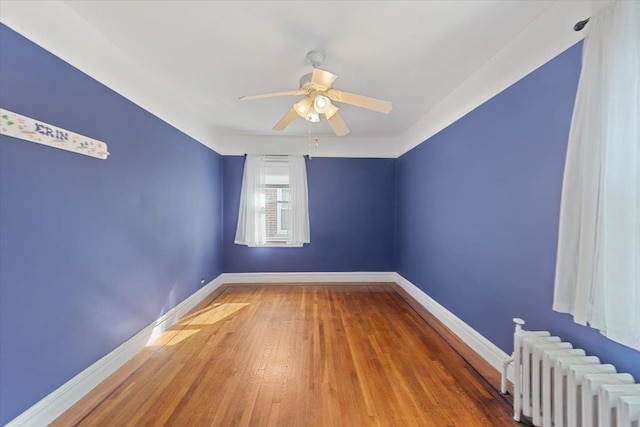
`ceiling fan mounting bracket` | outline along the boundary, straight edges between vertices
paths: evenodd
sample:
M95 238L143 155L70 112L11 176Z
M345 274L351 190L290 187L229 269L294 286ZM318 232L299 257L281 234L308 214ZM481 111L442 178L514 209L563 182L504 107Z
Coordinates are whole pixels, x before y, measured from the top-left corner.
M326 56L325 52L321 50L314 50L310 51L306 54L306 58L311 64L314 68L318 68L324 61L326 57Z

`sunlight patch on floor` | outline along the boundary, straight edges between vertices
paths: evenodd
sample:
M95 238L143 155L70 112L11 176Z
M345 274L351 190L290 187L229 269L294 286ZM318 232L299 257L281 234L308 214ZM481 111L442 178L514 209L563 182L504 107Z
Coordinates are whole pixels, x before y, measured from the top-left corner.
M170 330L166 331L159 337L147 346L171 346L175 345L179 343L200 331L200 329L182 329L180 330Z
M249 305L249 303L223 303L221 304L214 304L214 306L207 310L205 310L194 317L189 322L190 325L209 325L217 323L219 321Z
M162 329L163 325L159 325L154 329L148 342L147 346L159 347L172 346L177 344L192 336L201 330L201 328L208 325L212 325L226 318L236 312L249 305L249 303L215 303L210 307L196 312L182 319L181 323L166 331Z

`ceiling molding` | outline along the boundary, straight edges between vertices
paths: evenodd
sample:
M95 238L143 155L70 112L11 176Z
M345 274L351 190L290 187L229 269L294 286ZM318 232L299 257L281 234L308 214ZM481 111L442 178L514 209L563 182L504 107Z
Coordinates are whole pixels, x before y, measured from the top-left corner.
M584 32L573 31L573 24L591 15L591 4L587 1L557 1L528 26L516 37L416 123L401 136L394 157L399 157L428 139L552 59L576 43L584 37Z
M177 93L171 91L169 82L164 82L129 58L66 5L58 0L34 1L3 1L0 10L0 21L22 35L164 121L217 152L217 138L215 130L188 105L181 101Z
M589 16L591 12L591 1L556 1L433 108L402 134L395 136L369 137L350 135L344 138L321 136L317 149L306 136L258 135L232 134L215 129L203 114L185 100L167 81L163 81L157 74L145 69L106 38L66 4L58 0L40 1L13 1L3 0L0 12L0 21L47 50L171 125L222 155L240 155L246 153L296 153L322 157L399 157L468 113L568 48L582 38L584 34L573 32L573 23Z

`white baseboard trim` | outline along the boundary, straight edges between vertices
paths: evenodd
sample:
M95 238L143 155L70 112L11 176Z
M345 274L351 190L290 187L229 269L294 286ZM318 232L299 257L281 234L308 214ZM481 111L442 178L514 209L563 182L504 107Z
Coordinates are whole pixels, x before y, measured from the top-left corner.
M282 284L286 283L293 284L298 283L321 282L333 282L338 283L342 282L349 283L360 282L364 283L369 282L395 282L397 273L393 272L314 272L270 273L267 272L263 273L222 273L222 283L228 284L249 283L278 283Z
M87 368L8 423L5 427L30 426L42 426L47 425L53 421L143 349L149 342L176 323L223 283L222 274L207 284L108 354Z
M502 371L503 361L508 355L502 350L482 335L421 290L409 281L396 272L395 282L400 286L421 305L432 314L493 367L500 372ZM507 376L510 381L513 381L513 368L511 366Z

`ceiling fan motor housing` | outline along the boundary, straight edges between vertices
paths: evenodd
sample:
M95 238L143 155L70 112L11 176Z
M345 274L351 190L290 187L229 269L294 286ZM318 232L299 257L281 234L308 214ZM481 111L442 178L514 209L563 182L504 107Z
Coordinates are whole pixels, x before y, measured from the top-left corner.
M311 83L312 77L312 73L309 73L302 76L299 81L300 85L299 84L300 89L306 89Z

